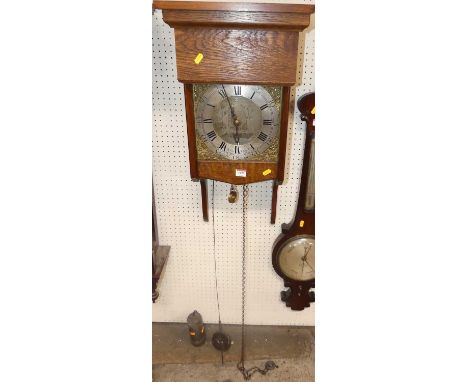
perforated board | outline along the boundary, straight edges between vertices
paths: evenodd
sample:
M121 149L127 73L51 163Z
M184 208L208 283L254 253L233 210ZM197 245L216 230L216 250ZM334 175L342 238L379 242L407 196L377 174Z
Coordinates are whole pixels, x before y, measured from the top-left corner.
M213 254L213 228L211 218L211 194L212 180L208 181L209 190L210 222L202 221L200 184L190 180L183 87L177 80L173 30L162 21L161 11L155 10L153 18L153 171L160 244L171 246L170 257L158 287L160 297L153 306L153 321L164 322L184 322L189 314L195 309L200 312L207 323L214 323L218 321ZM305 129L305 124L300 119L295 102L300 96L315 89L314 47L315 39L313 14L310 27L300 36L297 85L292 90L288 142L287 147L285 181L279 188L276 225L270 225L270 214L272 185L270 181L250 185L248 209L246 266L247 270L246 323L254 325L315 325L315 304L301 312L290 311L280 299L280 291L284 289L283 281L274 271L271 264L272 244L281 231L281 224L290 222L295 212L300 180ZM242 203L229 204L227 200L230 185L216 181L214 202L217 267L221 320L228 324L239 324L241 320L242 247ZM298 3L314 4L314 1L261 1L255 2Z

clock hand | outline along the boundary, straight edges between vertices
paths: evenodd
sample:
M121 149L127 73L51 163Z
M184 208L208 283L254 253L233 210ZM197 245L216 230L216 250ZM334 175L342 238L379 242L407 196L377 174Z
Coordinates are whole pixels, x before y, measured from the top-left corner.
M301 258L303 261L307 258L307 254L308 254L311 248L311 246L309 246L308 250L306 247L305 250L303 258L302 256Z
M228 96L226 91L224 87L224 85L222 85L223 90L226 95L231 112L231 117L232 115L234 125L236 130L235 137L236 143L239 144L239 133L238 129L240 124L240 122L237 117L231 104Z
M224 85L222 85L223 90L226 95L231 112L232 117L235 119L236 119L236 117L233 109L228 96L226 91L224 87Z
M313 266L306 260L308 259L305 259L305 261L312 270L315 270Z
M308 249L306 249L304 256L302 259L305 261L312 270L315 270L313 266L311 265L307 259L307 256L311 249L312 249L312 245L310 245Z
M310 268L313 269L315 268L307 261L307 256L310 251L312 247L312 245L311 245L307 248L309 249L305 249L305 252L303 257L301 257L301 260L306 263L307 263Z

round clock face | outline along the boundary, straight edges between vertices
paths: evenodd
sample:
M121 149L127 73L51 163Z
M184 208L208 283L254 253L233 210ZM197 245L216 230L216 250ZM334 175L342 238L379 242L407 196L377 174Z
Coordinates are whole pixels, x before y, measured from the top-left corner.
M196 126L197 132L211 151L231 160L242 160L263 153L270 145L273 138L277 137L280 123L279 112L270 93L263 86L239 85L212 85L202 94L196 106Z
M278 253L278 262L280 270L288 277L293 280L300 281L308 281L315 278L315 240L313 236L309 235L300 235L292 238L285 242Z

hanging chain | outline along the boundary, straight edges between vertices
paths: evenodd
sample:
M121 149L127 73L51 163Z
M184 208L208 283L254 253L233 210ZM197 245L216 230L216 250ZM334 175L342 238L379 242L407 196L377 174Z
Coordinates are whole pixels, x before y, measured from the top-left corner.
M245 369L244 365L245 355L245 302L246 292L245 288L246 284L246 222L246 216L248 200L248 185L243 185L243 196L242 219L243 222L242 227L242 306L241 341L241 359L238 367L241 372L243 372L245 379Z
M243 192L242 223L242 314L241 337L241 358L237 366L238 370L242 373L244 380L250 380L253 375L258 372L264 375L269 371L279 367L272 361L266 361L264 369L257 367L253 367L247 370L244 365L245 357L245 311L246 289L246 235L247 217L248 195L249 189L248 185L243 185Z
M219 331L222 331L221 325L220 308L219 299L218 284L217 271L216 248L216 241L215 218L214 206L215 188L215 182L213 179L212 184L212 202L211 206L212 214L212 219L213 241L213 256L215 272L215 282L216 294L218 314L218 321ZM221 361L224 365L224 355L221 350Z

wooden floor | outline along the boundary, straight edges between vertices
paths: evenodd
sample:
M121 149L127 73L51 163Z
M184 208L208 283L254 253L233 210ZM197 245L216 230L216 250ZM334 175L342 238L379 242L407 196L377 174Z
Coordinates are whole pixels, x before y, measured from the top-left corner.
M186 324L153 323L153 381L167 382L171 381L184 382L196 381L201 382L232 382L245 380L235 366L240 358L240 325L224 325L223 329L232 338L232 345L228 352L224 353L224 365L221 364L221 354L211 344L211 335L218 329L218 325L206 325L207 341L202 347L195 347L191 345ZM266 360L272 360L280 367L263 376L258 373L252 377L251 381L314 381L314 328L310 327L252 326L246 326L246 368L257 366L263 368Z

